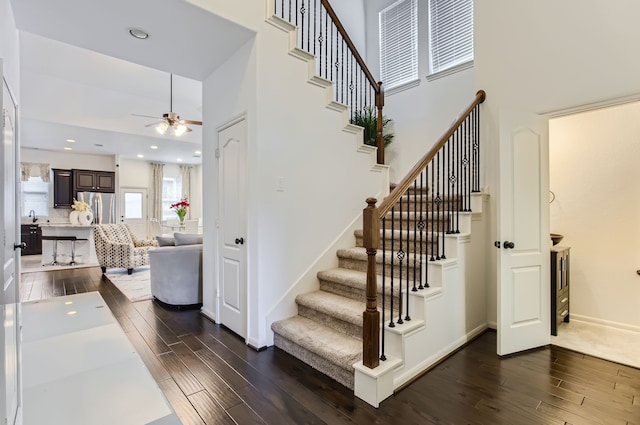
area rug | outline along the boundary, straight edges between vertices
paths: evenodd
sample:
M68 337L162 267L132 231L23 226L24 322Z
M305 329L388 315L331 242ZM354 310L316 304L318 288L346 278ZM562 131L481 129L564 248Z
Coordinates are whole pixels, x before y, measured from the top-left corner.
M130 276L125 269L107 269L106 277L132 302L147 300L152 299L150 287L150 270L149 266L145 266L135 268Z

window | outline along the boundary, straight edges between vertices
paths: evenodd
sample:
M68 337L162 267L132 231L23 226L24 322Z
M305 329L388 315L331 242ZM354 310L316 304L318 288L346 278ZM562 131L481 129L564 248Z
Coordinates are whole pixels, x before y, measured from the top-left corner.
M163 179L162 202L162 220L173 219L177 219L178 217L174 210L170 209L170 205L179 201L182 197L182 176L165 176Z
M429 0L429 22L430 48L429 73L434 74L472 63L474 57L473 42L473 0Z
M37 217L49 216L49 183L43 181L41 177L29 177L27 181L21 181L22 205L22 215L27 216L31 210L35 211Z
M381 77L385 91L417 80L419 81L418 70L417 37L417 0L401 0L379 12L380 44L380 59Z

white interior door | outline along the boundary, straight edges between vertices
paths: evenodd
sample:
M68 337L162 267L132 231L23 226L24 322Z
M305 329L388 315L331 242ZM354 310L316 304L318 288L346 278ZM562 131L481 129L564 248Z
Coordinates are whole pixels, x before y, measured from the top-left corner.
M122 188L120 191L119 201L120 205L120 218L121 222L127 224L135 236L140 239L148 239L148 224L147 201L147 188Z
M500 177L498 227L499 232L498 279L498 355L504 355L548 344L550 340L550 265L549 212L548 197L549 183L548 160L548 119L535 115L506 111L500 114Z
M3 169L1 187L3 187L2 206L0 210L3 225L2 232L3 247L2 251L3 277L3 285L0 294L0 304L3 314L3 325L0 329L0 337L3 342L3 348L0 363L3 367L0 388L0 418L4 419L3 423L11 425L20 423L21 399L20 359L20 320L19 297L19 252L15 245L20 243L17 221L20 215L17 208L16 196L17 192L16 165L19 159L16 132L16 124L17 108L3 77L2 98L2 119L3 141L2 157ZM0 75L2 75L2 64L0 60Z
M219 321L237 334L246 338L247 309L246 254L245 246L246 230L245 198L246 124L246 116L232 122L218 130L219 152L219 197L220 203L219 250L221 254L219 270Z

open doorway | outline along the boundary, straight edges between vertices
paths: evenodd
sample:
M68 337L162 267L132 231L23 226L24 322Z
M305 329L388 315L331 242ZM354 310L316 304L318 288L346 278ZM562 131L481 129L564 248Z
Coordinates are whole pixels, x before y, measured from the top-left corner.
M558 337L552 339L552 343L604 358L640 367L640 360L636 357L640 349L640 276L637 272L640 267L640 170L638 163L640 151L640 102L633 102L551 119L549 123L550 145L549 149L551 202L550 209L550 231L565 236L559 245L570 247L570 266L569 323L558 326Z

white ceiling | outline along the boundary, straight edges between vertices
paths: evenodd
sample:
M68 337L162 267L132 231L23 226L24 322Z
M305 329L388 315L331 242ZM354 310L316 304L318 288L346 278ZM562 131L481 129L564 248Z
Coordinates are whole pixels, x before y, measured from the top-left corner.
M201 163L194 152L201 149L202 127L190 125L193 131L180 137L158 135L152 127L144 127L157 119L132 116L136 114L160 117L170 109L170 73L173 73L173 111L185 119L202 120L202 81L252 36L252 32L181 0L113 0L106 2L79 0L12 0L17 27L20 31L21 90L21 142L23 147L54 150L72 147L73 152L112 154L134 158L140 153L148 160L176 163L179 157L186 163ZM128 34L131 27L142 28L151 35L147 40L138 40ZM65 142L68 138L77 140L72 144ZM159 146L157 150L149 149L151 145Z

